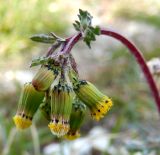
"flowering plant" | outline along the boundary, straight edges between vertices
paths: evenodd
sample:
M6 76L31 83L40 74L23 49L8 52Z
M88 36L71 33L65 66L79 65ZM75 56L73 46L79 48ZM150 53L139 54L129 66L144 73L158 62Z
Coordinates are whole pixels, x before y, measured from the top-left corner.
M112 99L104 94L88 81L80 79L77 68L77 65L74 58L71 53L72 48L81 38L85 42L88 47L91 48L91 42L96 40L96 36L101 35L106 35L114 38L122 42L129 50L133 54L140 66L146 78L155 99L159 111L160 113L160 96L156 85L143 57L141 52L127 39L123 36L115 32L96 26L97 27L92 26L92 16L87 11L79 10L79 16L78 14L79 21L76 20L73 25L75 29L79 33L68 38L64 39L58 36L53 33L48 34L40 34L32 36L31 39L34 41L45 43L52 44L51 48L50 48L45 57L41 57L32 61L31 66L41 66L31 82L24 85L19 101L18 108L17 112L13 119L18 129L26 129L32 124L32 120L39 107L42 113L49 122L48 126L53 134L59 137L63 137L71 140L80 137L80 128L84 120L87 109L90 111L91 117L95 120L99 120L104 117L107 112L109 111L113 104Z

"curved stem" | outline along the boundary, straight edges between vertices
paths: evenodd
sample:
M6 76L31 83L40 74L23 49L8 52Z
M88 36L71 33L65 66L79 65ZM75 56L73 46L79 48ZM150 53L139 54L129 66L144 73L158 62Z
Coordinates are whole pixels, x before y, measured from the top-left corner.
M63 51L61 52L64 53L69 53L74 45L81 39L82 35L83 34L79 33L70 38L66 39L66 43L67 42L65 47Z
M159 113L160 113L160 96L157 87L151 74L144 58L141 52L137 49L135 45L128 40L128 39L121 35L116 32L102 28L101 29L101 35L104 35L112 37L120 41L124 45L128 48L131 53L135 58L140 67L144 74L151 91L155 100ZM70 38L67 43L62 53L69 53L74 45L77 43L82 36L81 33L78 33L78 34Z
M118 40L124 44L129 50L131 53L135 58L137 62L141 68L141 69L143 72L147 81L147 83L148 83L154 97L155 101L156 102L159 113L160 113L160 96L156 85L152 75L151 75L150 71L142 54L136 47L136 46L127 39L121 35L115 32L109 30L101 29L101 33L102 35L106 35L114 38Z

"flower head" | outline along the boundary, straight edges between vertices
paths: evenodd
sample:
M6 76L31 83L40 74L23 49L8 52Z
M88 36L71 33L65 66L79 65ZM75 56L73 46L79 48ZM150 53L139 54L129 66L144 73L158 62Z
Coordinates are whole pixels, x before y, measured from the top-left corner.
M39 92L35 90L31 83L26 83L28 84L25 84L23 89L21 93L20 99L19 100L18 109L16 114L13 118L14 121L17 128L22 129L28 128L32 123L32 120L34 115L38 108L44 97L44 93L43 92Z
M80 137L80 127L82 124L84 120L86 111L86 107L82 102L77 99L76 99L72 106L72 111L70 119L70 128L68 132L64 137L69 140L73 140Z
M55 77L58 73L58 70L54 68L52 68L48 66L42 66L38 71L34 77L32 81L32 85L34 86L36 90L40 91L44 91L48 89L52 83L55 78Z
M60 82L59 84L55 86L51 92L51 121L48 126L53 134L58 136L59 137L64 135L68 132L69 128L69 120L72 108L73 92L71 88L66 83Z
M109 111L113 104L111 99L100 92L94 85L87 81L83 80L79 81L74 84L74 90L76 94L82 102L86 104L89 108L91 112L91 115L93 119L98 120L104 117L105 114Z

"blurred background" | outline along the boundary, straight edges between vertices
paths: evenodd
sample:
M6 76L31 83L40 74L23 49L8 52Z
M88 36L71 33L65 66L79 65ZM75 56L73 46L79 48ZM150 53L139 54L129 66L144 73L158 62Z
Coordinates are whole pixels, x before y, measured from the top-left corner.
M16 112L20 92L24 83L31 80L38 67L29 68L32 59L44 55L49 47L49 45L33 42L28 38L34 34L54 32L61 37L67 37L75 33L72 23L77 19L78 9L87 10L93 15L93 24L112 29L122 34L130 39L143 53L147 61L156 57L160 57L160 0L154 0L82 0L78 1L68 0L22 0L0 0L0 154L5 155L101 155L160 155L160 122L157 110L149 88L139 67L127 49L120 43L109 37L97 37L97 41L92 43L92 47L90 50L84 43L80 42L73 48L72 52L77 62L81 78L89 80L93 83L106 94L113 98L114 106L105 118L98 122L91 121L90 116L86 117L85 121L81 129L82 137L74 141L70 141L60 140L51 134L47 126L48 122L44 119L39 111L35 117L33 126L29 129L20 132L16 130L12 118Z

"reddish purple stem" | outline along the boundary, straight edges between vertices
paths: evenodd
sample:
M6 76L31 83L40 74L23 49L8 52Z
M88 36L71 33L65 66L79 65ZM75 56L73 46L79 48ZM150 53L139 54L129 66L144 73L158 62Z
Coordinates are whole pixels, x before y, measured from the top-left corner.
M128 39L121 35L116 32L102 28L101 29L101 35L104 35L112 37L120 41L121 42L128 48L132 55L133 55L140 66L144 74L151 91L155 100L159 113L160 113L160 95L158 91L157 87L154 81L153 77L150 72L150 71L142 54L135 45L128 40ZM78 33L78 34L70 38L68 38L67 43L62 53L69 53L74 45L80 40L82 36L81 33Z

